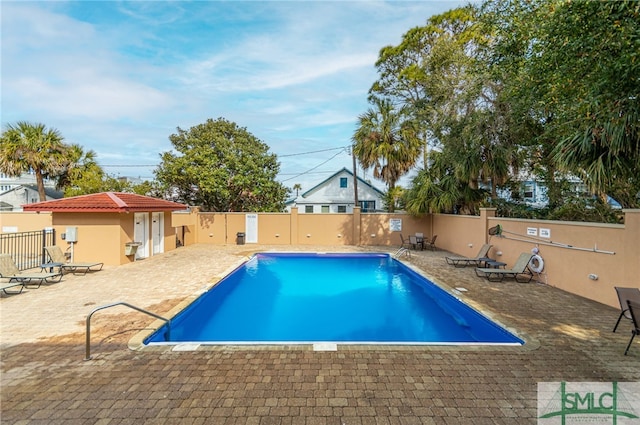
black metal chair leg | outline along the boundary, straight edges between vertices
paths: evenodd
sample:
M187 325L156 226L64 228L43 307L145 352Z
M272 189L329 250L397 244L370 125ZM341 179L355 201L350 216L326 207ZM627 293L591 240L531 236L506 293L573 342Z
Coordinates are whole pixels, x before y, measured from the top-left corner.
M624 314L624 310L619 316L619 317L614 328L613 327L613 332L615 332Z
M630 340L624 353L624 355L628 355L627 354L630 348L635 336L636 336L636 332L634 329L632 332L632 336Z

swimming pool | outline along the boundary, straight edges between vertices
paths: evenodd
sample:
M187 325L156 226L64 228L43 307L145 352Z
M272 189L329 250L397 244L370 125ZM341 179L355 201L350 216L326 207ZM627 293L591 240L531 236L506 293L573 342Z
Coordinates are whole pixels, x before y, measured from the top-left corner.
M145 340L145 344L170 343L231 344L317 343L321 342L366 344L502 344L523 345L522 340L400 262L386 254L356 254L260 253L236 269L172 319L169 333L167 326L162 327Z

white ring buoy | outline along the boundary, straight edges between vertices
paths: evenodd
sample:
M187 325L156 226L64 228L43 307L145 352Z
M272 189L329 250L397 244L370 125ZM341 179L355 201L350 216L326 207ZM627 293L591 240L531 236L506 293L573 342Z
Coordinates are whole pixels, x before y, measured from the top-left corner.
M541 273L544 268L544 261L541 256L537 255L533 255L528 265L531 271L535 273Z

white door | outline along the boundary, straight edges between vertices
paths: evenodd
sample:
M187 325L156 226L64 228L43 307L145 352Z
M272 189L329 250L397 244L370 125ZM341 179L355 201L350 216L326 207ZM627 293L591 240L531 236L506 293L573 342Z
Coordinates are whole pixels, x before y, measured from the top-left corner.
M165 252L164 251L164 213L160 212L153 212L152 215L152 249L153 255Z
M258 214L246 214L245 224L246 232L246 236L245 243L258 243Z
M135 222L134 233L134 242L138 242L142 244L138 247L136 252L135 259L147 258L149 255L149 241L148 218L148 213L135 213L134 218Z

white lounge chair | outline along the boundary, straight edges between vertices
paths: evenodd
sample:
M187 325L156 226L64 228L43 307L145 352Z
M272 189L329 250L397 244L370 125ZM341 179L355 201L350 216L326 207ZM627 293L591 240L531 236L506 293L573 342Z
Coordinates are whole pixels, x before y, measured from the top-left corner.
M21 272L10 255L8 254L0 254L0 277L8 280L8 282L3 282L0 287L6 294L16 294L22 292L24 286L37 284L39 288L43 282L51 283L60 281L62 277L62 273L48 272ZM14 287L22 285L22 288L17 292L14 291L10 292L6 290L9 288Z
M533 278L533 274L529 268L529 263L533 255L529 253L521 253L514 265L511 269L489 268L475 268L476 274L480 277L484 277L490 281L501 281L506 277L513 277L517 282L524 283L530 282Z
M97 271L101 270L103 266L103 262L76 262L68 263L63 252L62 251L59 246L49 246L45 248L52 262L56 264L60 264L60 268L62 273L66 270L76 274L76 271L84 271L83 275L90 271Z
M476 257L471 258L458 256L459 257L445 257L446 262L450 265L454 265L456 267L465 267L471 265L478 267L488 258L488 253L492 246L491 244L484 244L479 251Z

